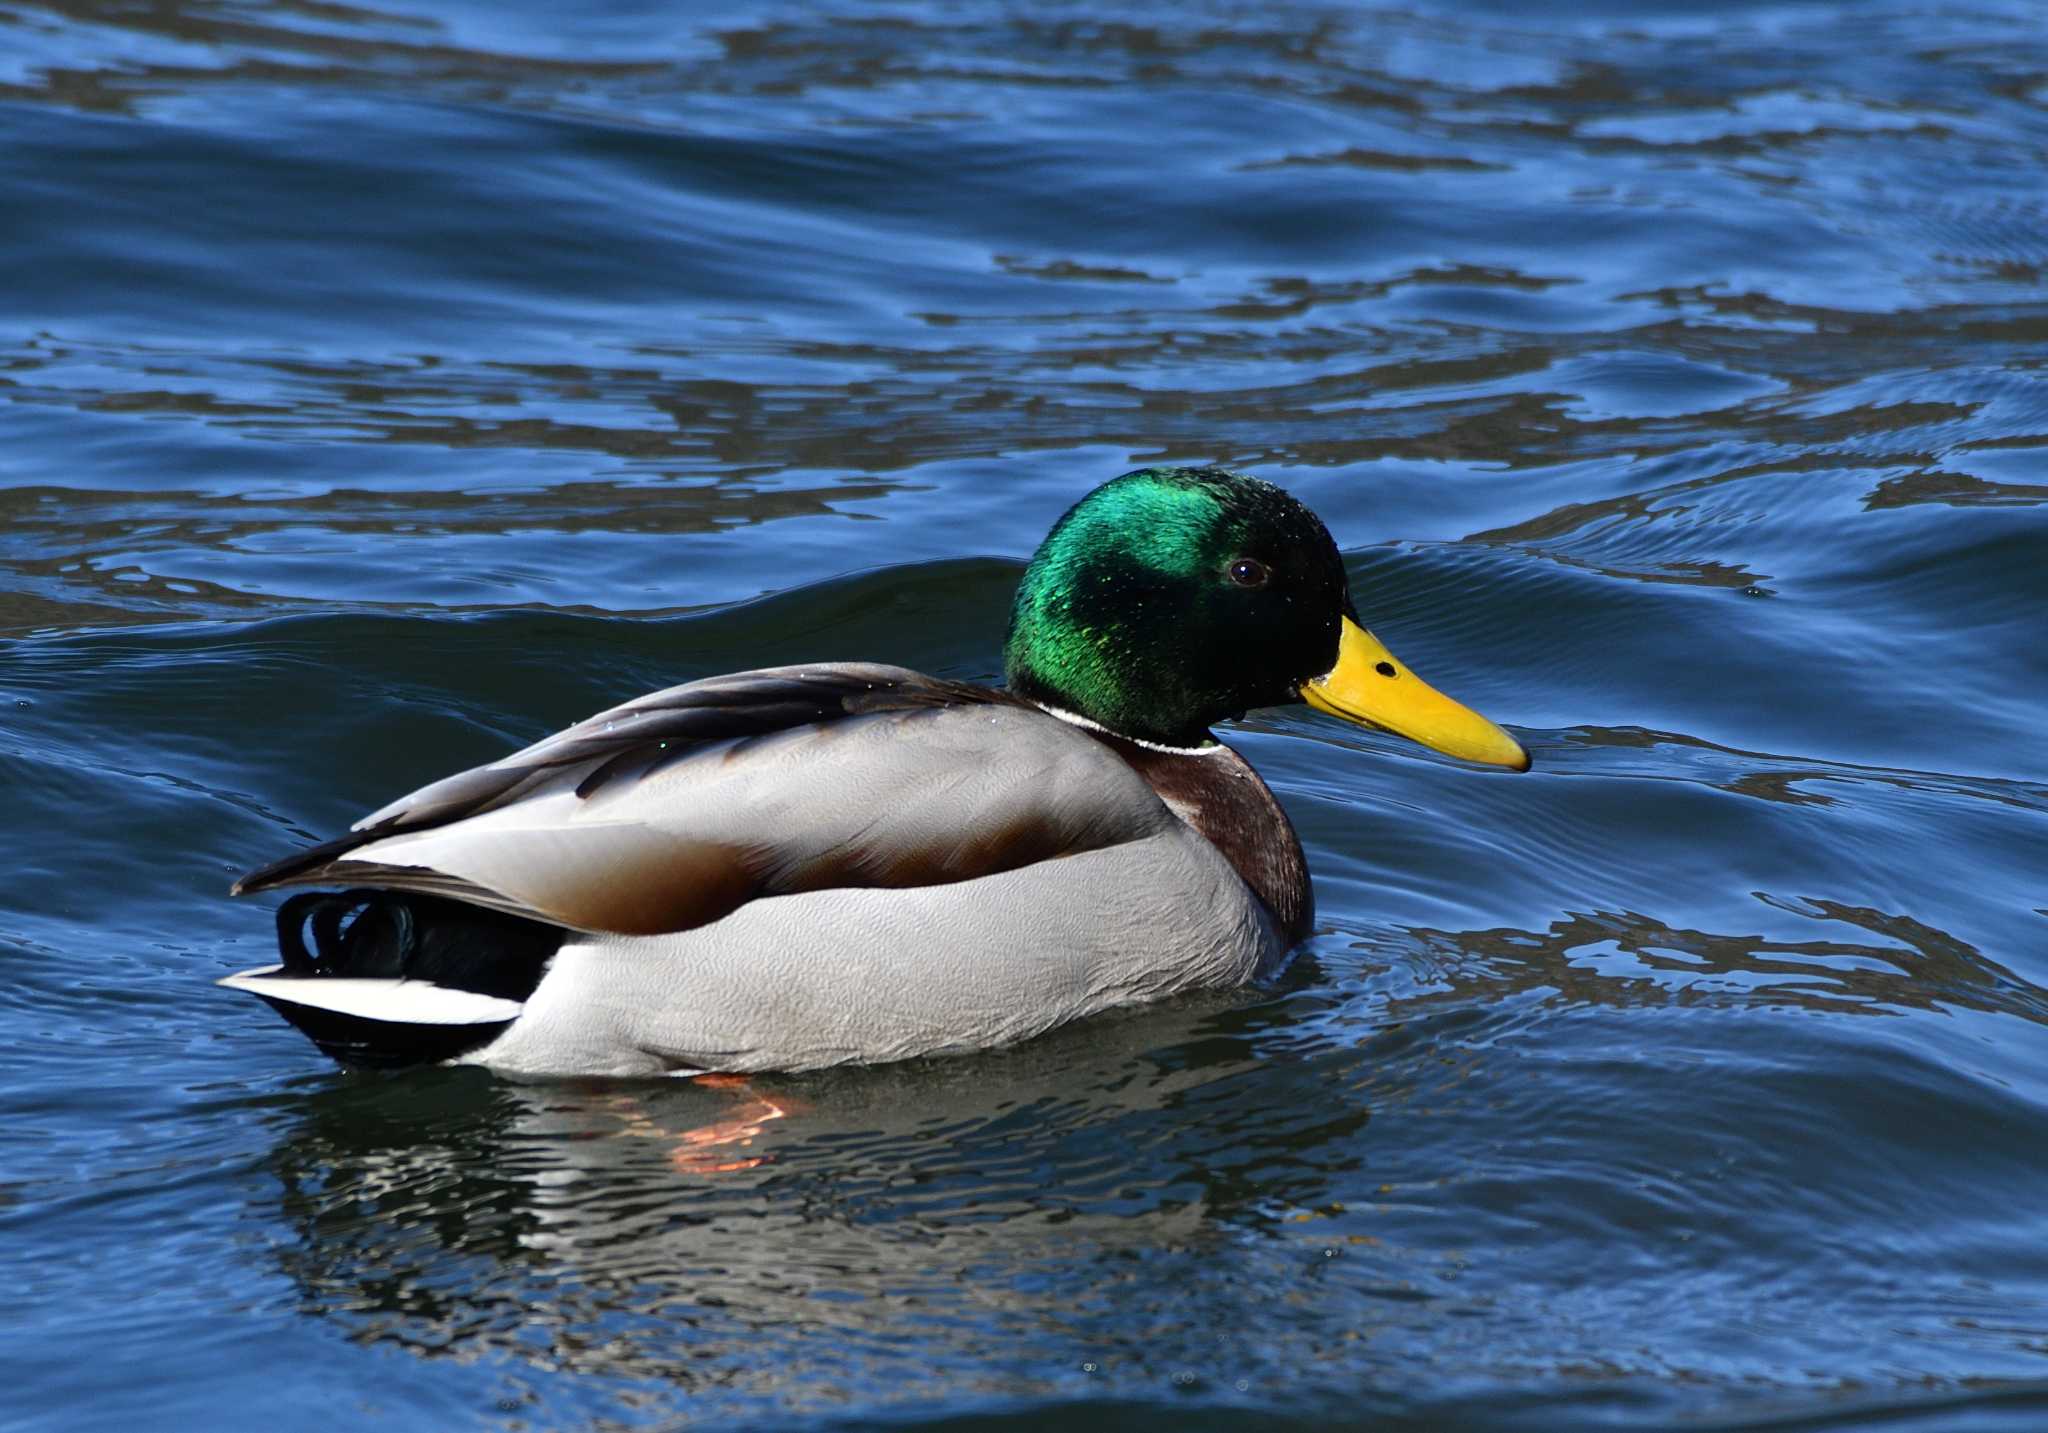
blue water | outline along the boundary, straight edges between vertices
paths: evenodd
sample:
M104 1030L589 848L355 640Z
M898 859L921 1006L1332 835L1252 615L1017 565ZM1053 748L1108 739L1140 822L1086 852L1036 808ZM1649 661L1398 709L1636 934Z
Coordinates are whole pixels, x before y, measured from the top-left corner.
M9 2L0 23L0 830L0 1425L27 1428L499 1428L860 1425L1445 1429L2039 1429L2048 1404L2048 23L2034 4L1327 5L776 4L694 7ZM678 1084L514 1084L477 1071L344 1075L259 1004L210 984L268 952L267 903L226 900L229 879L417 785L650 687L770 662L857 657L993 678L1009 589L1051 519L1103 478L1153 461L1223 461L1285 484L1330 522L1367 621L1420 673L1513 728L1535 755L1530 775L1482 772L1293 708L1257 713L1231 733L1293 813L1317 879L1320 932L1275 984L1108 1018L986 1056L763 1082L753 1094ZM690 1157L690 1131L775 1109L721 1170Z

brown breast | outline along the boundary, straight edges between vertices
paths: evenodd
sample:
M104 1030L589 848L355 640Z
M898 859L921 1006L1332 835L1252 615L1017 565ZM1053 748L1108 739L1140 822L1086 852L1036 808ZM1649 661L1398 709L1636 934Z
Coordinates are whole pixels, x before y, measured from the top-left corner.
M1184 754L1147 747L1109 733L1094 733L1140 774L1168 807L1197 830L1221 852L1265 906L1291 943L1307 937L1313 921L1313 898L1304 853L1293 826L1268 787L1244 758L1231 748Z

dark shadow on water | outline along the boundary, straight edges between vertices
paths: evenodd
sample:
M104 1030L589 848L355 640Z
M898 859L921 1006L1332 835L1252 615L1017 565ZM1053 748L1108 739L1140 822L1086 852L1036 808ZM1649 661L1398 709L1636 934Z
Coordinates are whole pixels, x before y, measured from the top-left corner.
M1637 912L1572 912L1540 932L1507 929L1453 932L1419 929L1410 932L1433 960L1460 973L1454 996L1460 1004L1481 996L1484 985L1497 985L1497 994L1537 987L1572 1003L1676 1006L1712 1004L1882 1015L1957 1009L2009 1015L2048 1026L2048 993L1976 948L1909 916L1823 899L1787 898L1758 892L1762 903L1793 915L1869 931L1871 940L1791 940L1754 933L1738 934L1676 928Z

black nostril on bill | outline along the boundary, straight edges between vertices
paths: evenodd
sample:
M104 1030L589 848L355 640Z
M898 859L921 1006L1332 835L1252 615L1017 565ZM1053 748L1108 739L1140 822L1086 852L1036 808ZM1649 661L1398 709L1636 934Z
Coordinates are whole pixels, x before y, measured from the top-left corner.
M1376 672L1382 676L1392 678L1398 675L1397 671L1392 663L1385 661L1379 661L1375 667Z

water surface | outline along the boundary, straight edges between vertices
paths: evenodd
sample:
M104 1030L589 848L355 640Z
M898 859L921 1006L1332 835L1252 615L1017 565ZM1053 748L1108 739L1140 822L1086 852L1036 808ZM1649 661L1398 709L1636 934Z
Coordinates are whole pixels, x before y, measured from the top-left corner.
M12 4L0 31L0 777L10 838L1 875L0 1420L19 1427L643 1427L893 1422L1071 1427L2029 1429L2048 1421L2048 438L2048 30L2031 4L1432 6L747 5L709 19L657 5ZM419 784L645 689L749 665L853 656L990 679L1010 587L1051 519L1103 478L1161 461L1230 463L1284 483L1330 521L1367 620L1419 671L1515 729L1536 770L1486 773L1294 709L1256 713L1232 733L1294 815L1318 879L1319 933L1274 985L1117 1016L979 1058L766 1081L750 1094L680 1085L518 1085L475 1071L346 1076L258 1004L209 984L267 951L265 906L224 899L231 876ZM737 1119L752 1141L706 1162L688 1132Z

